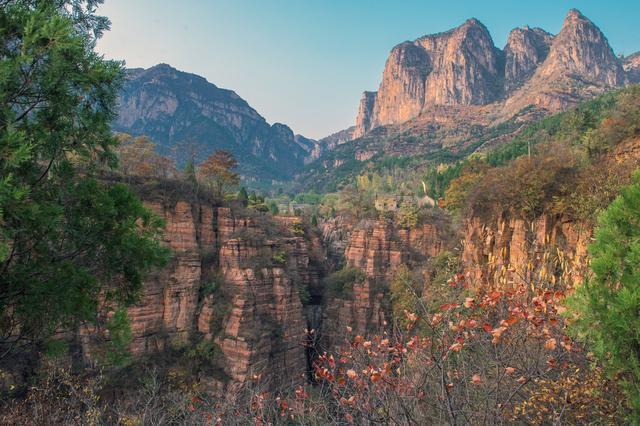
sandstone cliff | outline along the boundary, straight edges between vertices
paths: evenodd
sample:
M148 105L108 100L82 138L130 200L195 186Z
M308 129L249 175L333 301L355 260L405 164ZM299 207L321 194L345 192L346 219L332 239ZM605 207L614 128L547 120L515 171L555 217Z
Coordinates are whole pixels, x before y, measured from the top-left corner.
M341 344L339 337L343 335L345 326L351 327L354 333L364 335L372 333L380 334L386 329L389 316L388 301L385 291L397 268L402 264L416 265L436 255L447 246L449 238L446 224L433 222L421 224L411 229L400 229L384 220L359 224L347 237L348 241L344 252L344 261L347 266L356 268L364 272L364 280L356 282L349 297L337 297L327 300L322 330L325 345Z
M127 310L132 332L132 342L129 349L134 357L161 352L171 348L187 347L203 339L215 342L221 351L217 359L211 359L212 366L233 382L243 382L249 375L260 374L264 383L274 386L302 381L307 369L306 330L308 326L299 289L318 288L322 265L315 243L305 236L292 233L288 223L277 223L262 214L248 214L195 201L182 200L175 202L149 200L146 204L167 223L163 242L173 250L170 265L146 279L139 303ZM79 333L84 360L97 362L96 341L108 338L103 330L84 326Z
M592 225L577 223L559 215L545 214L530 222L510 215L505 212L502 216L488 222L477 217L471 217L465 220L462 257L464 272L469 283L473 286L485 288L506 288L523 283L560 282L571 285L581 282L588 270L587 246L591 243Z

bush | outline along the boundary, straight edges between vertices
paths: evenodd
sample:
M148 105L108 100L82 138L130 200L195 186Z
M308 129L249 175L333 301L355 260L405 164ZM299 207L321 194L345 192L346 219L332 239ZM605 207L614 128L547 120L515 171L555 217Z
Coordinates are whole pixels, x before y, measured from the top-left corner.
M351 296L354 284L363 281L365 277L364 273L359 269L351 267L346 267L341 270L332 273L324 279L324 285L328 293L334 297L347 298Z
M408 202L403 202L398 212L396 220L397 225L402 228L409 229L413 228L417 226L420 220L420 209L416 204Z

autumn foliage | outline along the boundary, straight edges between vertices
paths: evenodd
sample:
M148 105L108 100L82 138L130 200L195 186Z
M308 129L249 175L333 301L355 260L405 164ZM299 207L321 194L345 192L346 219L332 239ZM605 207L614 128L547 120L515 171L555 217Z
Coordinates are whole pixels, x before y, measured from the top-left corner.
M327 393L335 410L339 411L345 421L357 423L436 424L465 424L474 423L493 424L508 421L523 421L535 423L556 422L593 418L613 420L624 412L619 400L611 397L620 394L617 386L591 367L590 355L565 333L565 322L560 315L565 309L562 305L565 295L561 289L535 290L523 286L509 291L475 291L468 288L463 275L451 280L451 299L434 311L419 308L416 312L404 311L407 322L406 329L371 337L349 335L339 352L321 354L315 365L315 377L331 390Z

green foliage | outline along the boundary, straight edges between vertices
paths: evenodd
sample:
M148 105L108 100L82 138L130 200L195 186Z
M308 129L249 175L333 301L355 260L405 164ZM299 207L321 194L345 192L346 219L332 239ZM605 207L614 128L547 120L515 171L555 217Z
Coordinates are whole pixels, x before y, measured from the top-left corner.
M632 185L622 189L620 194L598 218L598 227L595 233L595 242L590 246L592 277L576 290L568 302L569 309L575 316L571 329L580 337L590 344L590 349L613 374L619 374L624 382L624 387L636 416L640 416L640 224L637 220L640 216L640 173L636 172Z
M301 236L305 234L305 228L303 223L301 222L293 222L290 226L290 230L293 234L297 236Z
M270 202L268 207L271 214L274 215L274 216L279 214L279 209L276 203L272 201L273 202Z
M311 299L311 295L308 287L297 280L295 283L296 290L297 289L300 300L303 305L307 305L310 303Z
M207 340L203 339L198 342L188 349L186 353L186 356L191 359L200 362L211 362L221 350L215 342L211 340Z
M346 298L351 297L354 283L363 281L365 277L364 273L359 269L351 267L345 267L342 269L332 273L324 279L324 286L329 294L335 297Z
M200 289L200 293L202 297L205 297L212 294L216 293L216 292L220 287L220 285L218 281L214 280L208 280L210 281L205 281L202 285Z
M132 340L132 332L126 309L119 307L113 314L106 325L110 340L109 340L106 353L106 360L109 364L121 367L127 364L130 360L129 346Z
M448 188L452 180L459 176L465 162L458 162L452 165L448 165L430 166L425 173L423 180L423 192L436 200L444 197L446 189Z
M110 123L115 117L116 99L122 78L121 64L105 60L92 49L95 34L100 32L105 20L82 13L69 15L68 2L8 1L0 9L0 135L0 314L3 319L1 345L10 347L19 330L22 342L31 343L45 339L59 329L96 318L99 294L103 292L108 302L124 305L135 300L146 272L166 261L167 253L158 243L162 224L124 185L106 185L95 178L102 169L115 165L114 149L116 141L110 130Z
M186 163L183 170L183 175L185 179L186 180L194 183L197 181L196 174L196 169L194 161L190 158Z
M68 353L69 348L67 343L63 340L57 339L52 339L46 342L44 352L47 357L52 358L59 358L63 356Z
M409 229L415 228L419 222L420 218L420 211L419 207L415 204L410 202L403 202L397 214L396 222L398 226L402 228Z
M286 262L288 257L286 250L280 250L273 253L272 259L275 263L279 265L283 265L287 263Z
M429 270L430 280L429 280L431 287L446 287L448 282L455 274L460 272L461 268L461 262L459 258L455 253L446 250L441 252L434 258L432 260Z
M307 204L314 205L319 204L323 196L319 194L312 192L305 193L299 193L295 195L294 200L295 203L303 204Z
M240 201L243 206L243 207L247 207L249 202L249 199L247 191L245 187L244 186L240 188L240 189L237 196L237 200Z

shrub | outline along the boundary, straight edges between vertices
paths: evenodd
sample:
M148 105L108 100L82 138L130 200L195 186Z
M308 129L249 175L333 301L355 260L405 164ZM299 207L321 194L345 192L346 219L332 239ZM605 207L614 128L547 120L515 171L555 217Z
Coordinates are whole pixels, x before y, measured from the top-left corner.
M279 265L283 265L286 263L288 256L287 252L284 250L280 250L273 253L272 259L275 263Z
M409 229L413 228L419 223L420 219L420 209L416 204L408 202L403 202L398 212L396 220L397 225L402 228Z
M364 273L359 269L351 267L346 267L341 270L332 273L324 279L324 285L328 293L333 296L342 298L351 296L352 290L355 283L363 281L365 277Z
M119 307L114 313L107 323L106 327L108 331L110 339L107 346L106 355L106 359L110 364L121 367L127 364L130 360L129 346L132 340L132 332L126 309Z

